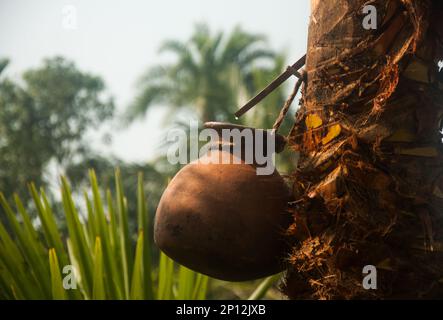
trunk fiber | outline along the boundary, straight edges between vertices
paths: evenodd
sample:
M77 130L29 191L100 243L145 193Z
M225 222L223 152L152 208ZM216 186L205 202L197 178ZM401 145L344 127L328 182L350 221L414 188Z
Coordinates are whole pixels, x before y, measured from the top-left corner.
M296 115L296 123L290 135L290 147L301 153L298 168L293 175L293 189L295 201L292 206L294 220L287 234L296 241L289 257L290 267L282 290L292 299L390 299L443 298L443 154L442 143L443 89L442 76L437 65L443 58L443 0L417 0L312 0L306 69L307 77L300 108ZM363 26L363 7L370 4L377 8L377 30L366 30ZM367 264L377 267L377 289L364 290L362 270Z

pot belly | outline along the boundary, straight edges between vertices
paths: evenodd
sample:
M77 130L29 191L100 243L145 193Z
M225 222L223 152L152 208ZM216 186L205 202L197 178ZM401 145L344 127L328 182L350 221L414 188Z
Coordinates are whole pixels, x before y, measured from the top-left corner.
M282 271L285 246L282 235L291 220L285 210L289 199L289 191L284 181L277 171L268 176L260 176L256 174L256 167L248 164L204 164L193 162L182 168L172 180L162 196L156 214L154 235L157 246L173 259L189 268L218 279L236 281L256 279ZM219 156L220 150L204 157Z

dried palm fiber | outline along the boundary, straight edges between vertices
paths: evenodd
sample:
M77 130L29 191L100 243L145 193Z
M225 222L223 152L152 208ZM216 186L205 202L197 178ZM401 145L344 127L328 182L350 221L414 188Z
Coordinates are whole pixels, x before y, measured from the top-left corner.
M437 65L438 61L443 59L443 1L419 0L340 0L326 1L312 0L306 71L307 79L295 124L289 138L291 148L301 153L298 167L293 176L293 193L297 201L293 203L293 223L286 233L295 243L288 257L290 267L282 289L292 299L352 299L443 298L443 158L441 124L443 112L443 87ZM378 13L378 29L366 30L362 27L364 5L375 5ZM377 290L365 290L362 285L364 265L375 265L377 269Z

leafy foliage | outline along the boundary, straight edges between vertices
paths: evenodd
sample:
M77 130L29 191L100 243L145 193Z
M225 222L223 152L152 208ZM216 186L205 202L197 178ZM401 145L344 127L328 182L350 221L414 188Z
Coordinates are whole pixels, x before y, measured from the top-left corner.
M112 100L103 96L104 84L100 78L78 70L74 64L60 57L50 59L46 59L41 67L27 71L23 76L23 84L18 84L6 78L0 82L0 155L0 189L6 192L20 191L27 181L33 181L40 185L45 185L44 172L51 159L60 164L70 161L73 157L83 154L89 149L84 136L88 129L98 125L113 116L114 106ZM1 60L0 65L0 72L7 66L7 60Z
M161 195L167 184L169 174L158 168L158 164L155 160L152 164L148 163L133 163L125 162L119 159L110 157L105 157L91 153L78 162L68 164L65 170L65 174L71 183L73 190L83 190L89 183L88 178L84 173L90 169L94 169L97 178L105 188L109 188L112 193L116 191L114 182L115 168L119 168L121 172L122 185L126 192L128 200L128 211L131 216L136 216L137 206L137 176L139 172L143 172L145 177L144 183L144 187L150 199L149 203L147 204L149 212L154 213ZM134 221L130 219L129 223L131 232L136 232Z
M123 191L119 170L115 174L116 197L108 190L105 195L100 193L94 171L90 171L91 191L84 193L85 206L81 208L75 207L70 187L66 179L61 178L61 194L68 231L67 235L60 233L57 227L52 209L43 188L39 192L32 183L29 187L34 204L37 209L42 232L36 228L18 196L13 196L18 216L13 210L4 195L0 193L0 202L7 216L13 234L8 233L4 225L0 222L0 299L192 299L204 299L206 294L208 278L181 266L176 267L174 262L161 253L159 269L155 267L152 261L150 226L143 184L143 176L139 174L137 192L137 208L138 234L135 247L128 230L128 203ZM63 286L63 268L68 265L74 266L78 289L65 290Z
M114 107L112 100L104 96L104 83L100 78L78 70L74 64L60 57L45 60L42 66L24 73L22 83L0 78L0 189L5 192L0 201L0 298L37 299L139 299L204 298L206 294L207 278L181 266L177 268L172 260L154 250L149 232L150 213L154 211L167 181L180 168L171 165L161 156L152 164L135 164L94 154L85 140L85 134L88 130L113 117ZM283 69L284 57L275 54L267 48L265 36L247 33L236 27L230 34L212 33L206 25L198 25L187 42L167 41L162 45L160 52L174 54L177 59L173 64L152 67L141 80L139 95L126 115L128 120L141 116L154 104L161 103L168 105L172 112L181 109L195 113L201 120L234 121L233 114L240 103L266 85ZM283 102L283 90L279 89L246 116L248 124L269 129ZM60 204L58 198L29 184L32 200L22 202L26 181L34 181L38 185L46 186L45 173L51 160L62 166L71 185L63 177ZM63 267L70 264L76 267L79 290L65 290L62 285ZM266 279L252 296L262 297L269 287L271 279ZM0 60L0 76L8 63L8 59ZM104 184L106 192L101 193L97 185L98 180ZM95 168L88 180L84 173L88 168ZM146 182L136 176L139 171L146 173ZM92 187L89 192L80 193L89 183ZM120 167L125 174L115 173L114 167ZM145 203L144 191L150 195L150 201ZM9 203L15 203L15 213ZM81 196L85 203L79 206Z

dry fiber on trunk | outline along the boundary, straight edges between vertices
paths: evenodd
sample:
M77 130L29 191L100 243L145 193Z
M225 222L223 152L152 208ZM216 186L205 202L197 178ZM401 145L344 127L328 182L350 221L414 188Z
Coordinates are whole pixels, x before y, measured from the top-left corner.
M307 77L300 108L296 116L296 123L290 135L290 146L301 153L297 171L293 175L295 201L292 205L294 221L287 234L297 241L289 257L290 267L283 289L292 299L421 298L443 298L443 156L441 126L443 111L443 86L437 64L443 57L443 0L334 0L328 1L312 0L306 71ZM364 265L375 265L378 271L377 290L365 290L361 284L364 276L362 272ZM378 26L377 30L364 30L362 23L365 16L362 12L364 5L373 5L377 8Z

